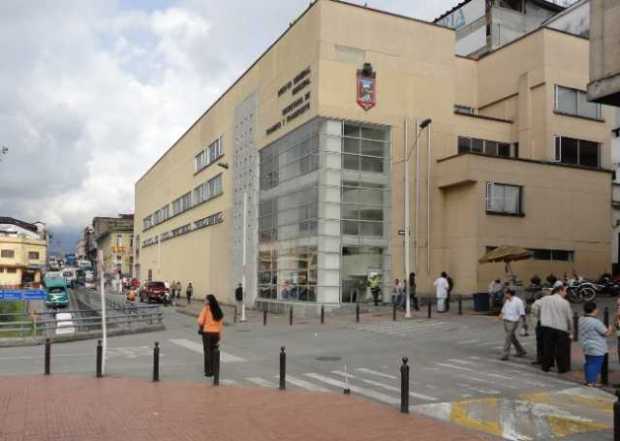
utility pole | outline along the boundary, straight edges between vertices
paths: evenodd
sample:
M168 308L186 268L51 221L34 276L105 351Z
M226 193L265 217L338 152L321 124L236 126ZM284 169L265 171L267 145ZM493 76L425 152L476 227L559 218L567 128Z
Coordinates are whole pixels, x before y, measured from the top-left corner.
M103 250L98 250L99 275L100 283L101 307L102 338L103 345L102 366L101 371L103 376L105 373L105 365L107 349L107 334L106 311L106 306L104 286L104 271Z
M241 316L240 321L245 323L246 319L246 313L245 309L247 288L246 285L246 278L247 256L247 215L248 195L247 191L244 191L243 196L243 217L242 215L243 226L242 241L243 239L242 250L242 289L241 312Z
M410 214L410 209L409 160L411 153L408 148L408 121L405 119L405 214L405 219L404 223L405 237L405 264L406 304L405 318L411 318L411 303L409 290L410 258L411 227ZM414 233L414 243L417 236L418 223L417 223L419 207L419 142L420 133L432 123L432 119L428 118L419 123L416 119L416 134L415 138L416 160L416 214L415 212L416 223ZM414 250L414 258L416 261L413 269L417 269L417 254Z

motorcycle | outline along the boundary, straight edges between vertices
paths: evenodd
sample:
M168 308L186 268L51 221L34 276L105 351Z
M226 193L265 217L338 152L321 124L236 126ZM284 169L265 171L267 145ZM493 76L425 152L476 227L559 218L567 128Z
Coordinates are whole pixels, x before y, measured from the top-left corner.
M567 291L567 300L572 303L580 303L592 301L595 299L597 294L599 290L597 284L584 280L572 280L568 282Z
M620 294L620 282L612 278L610 274L602 274L596 285L600 294L603 294L616 297Z

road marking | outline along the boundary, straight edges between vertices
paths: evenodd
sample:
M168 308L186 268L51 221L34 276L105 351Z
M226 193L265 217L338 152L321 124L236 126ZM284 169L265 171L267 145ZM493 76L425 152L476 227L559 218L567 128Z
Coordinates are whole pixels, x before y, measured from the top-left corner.
M349 389L353 392L362 396L364 396L389 405L400 405L400 400L391 396L355 385L348 385ZM315 373L306 373L304 375L326 384L328 384L343 389L345 388L345 383L341 381Z
M347 377L353 379L355 378L367 384L379 387L383 389L400 393L401 391L400 387L397 387L389 385L372 380L362 378L340 371L335 370L331 372L344 377ZM414 392L410 392L410 396L424 400L429 401L437 401L437 398L422 394Z
M286 378L287 383L290 383L296 386L309 391L316 392L332 392L328 389L323 387L293 376L287 375Z
M224 385L238 385L239 383L237 381L228 379L222 379L221 382Z
M398 377L369 369L365 368L357 368L356 370L360 372L377 376L385 378L392 379L396 380Z
M246 377L245 380L256 385L267 388L274 388L276 387L275 383L273 383L269 381L259 377Z
M203 352L203 345L186 339L168 339L172 343L190 350L202 354ZM243 358L224 352L220 350L220 361L224 363L235 362L246 362L247 360Z
M466 389L484 395L495 395L500 394L500 391L493 389L489 389L480 387L476 387L469 384L463 383L459 385Z

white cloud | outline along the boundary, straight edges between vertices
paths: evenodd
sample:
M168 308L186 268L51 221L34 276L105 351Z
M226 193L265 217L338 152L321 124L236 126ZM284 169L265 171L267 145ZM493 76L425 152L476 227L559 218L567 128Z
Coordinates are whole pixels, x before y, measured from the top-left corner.
M84 2L77 0L30 2L6 0L0 4L0 51L3 65L0 71L0 145L9 145L9 155L0 164L0 214L31 220L44 220L53 227L76 228L87 224L93 216L132 212L134 183L144 172L179 136L289 24L308 4L308 0L220 1L189 0L172 2L161 8L148 10L107 1ZM370 1L371 6L429 19L455 4L456 0L432 2L412 2L405 0Z

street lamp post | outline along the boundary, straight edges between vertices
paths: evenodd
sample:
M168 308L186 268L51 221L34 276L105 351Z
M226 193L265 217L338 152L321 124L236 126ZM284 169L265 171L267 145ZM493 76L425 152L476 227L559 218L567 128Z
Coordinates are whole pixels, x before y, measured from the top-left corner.
M409 172L409 160L411 153L408 148L408 120L405 120L405 159L404 164L405 184L405 203L404 212L405 218L404 222L405 238L405 283L406 305L405 318L411 318L411 303L409 290L410 258L411 224L410 219L410 195ZM419 202L419 138L422 131L432 123L432 119L428 118L419 123L416 121L416 134L415 138L416 160L416 219L418 218ZM414 233L416 237L418 226L416 221Z

